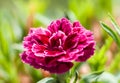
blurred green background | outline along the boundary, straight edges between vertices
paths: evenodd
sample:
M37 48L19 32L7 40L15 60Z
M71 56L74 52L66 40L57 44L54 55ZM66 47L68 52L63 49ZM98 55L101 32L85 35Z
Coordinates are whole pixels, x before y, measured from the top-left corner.
M99 82L102 83L112 83L114 82L108 80L114 80L118 79L120 82L120 51L119 51L117 46L109 36L102 29L99 23L99 21L103 21L110 25L111 26L109 19L107 14L110 13L114 16L118 23L120 23L120 0L0 0L0 83L35 83L41 79L47 76L51 76L50 73L42 70L37 70L33 68L28 65L22 63L20 59L19 55L23 50L22 43L23 37L27 35L28 32L31 27L41 27L39 26L45 27L53 20L65 17L69 18L72 22L76 20L79 20L84 27L88 29L93 31L97 45L96 46L96 51L94 57L91 58L80 67L79 72L81 76L85 74L88 74L95 71L103 70L109 73L107 77L107 81L103 82ZM103 81L105 80L101 78L102 80Z

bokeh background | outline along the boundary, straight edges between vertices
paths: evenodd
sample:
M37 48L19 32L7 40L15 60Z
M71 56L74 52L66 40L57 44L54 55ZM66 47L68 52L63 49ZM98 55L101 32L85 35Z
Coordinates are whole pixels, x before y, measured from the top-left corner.
M46 28L47 25L53 20L65 17L71 20L72 22L76 20L79 20L84 27L94 32L95 39L97 45L96 46L96 51L93 57L92 57L86 62L85 62L80 66L79 70L80 76L85 75L95 71L103 70L108 73L106 74L105 74L103 78L107 78L103 80L99 83L116 83L114 82L116 79L120 81L120 50L118 50L118 47L114 41L109 36L101 27L99 21L103 21L112 27L110 20L108 17L108 13L112 14L116 20L119 25L120 23L120 0L0 0L0 83L35 83L41 79L48 76L52 75L48 72L41 69L37 70L30 66L22 63L20 59L19 54L23 51L22 42L24 36L26 36L30 28L41 27L41 26Z

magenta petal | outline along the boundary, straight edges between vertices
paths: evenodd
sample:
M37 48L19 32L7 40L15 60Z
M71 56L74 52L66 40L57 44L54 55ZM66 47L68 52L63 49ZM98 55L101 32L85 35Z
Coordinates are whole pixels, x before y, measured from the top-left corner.
M69 24L62 24L62 28L63 32L67 35L72 31L72 26Z
M48 44L49 41L48 41L51 34L49 30L39 29L38 29L34 32L33 36L33 40L34 39L37 41L42 43L43 44Z
M70 34L66 39L64 45L64 49L75 48L76 47L78 43L78 39L79 39L77 34Z
M24 38L23 43L25 50L24 48L24 52L20 54L20 57L24 63L26 63L34 67L35 68L41 68L50 72L60 74L68 71L73 66L73 62L75 61L80 62L86 61L89 58L94 54L95 47L95 43L93 35L94 34L90 31L85 29L79 22L75 22L72 24L68 19L64 18L62 18L62 19L54 21L48 26L47 25L47 29L42 29L41 27L37 28L31 28L27 36L25 37Z
M73 65L73 63L69 62L57 62L57 65L55 66L46 68L46 70L51 71L49 72L54 73L61 74L67 72Z
M58 61L63 62L71 62L75 60L80 56L83 56L82 48L81 50L79 49L75 49L67 52L69 53L62 56L58 59Z
M79 57L78 57L77 61L83 61L81 62L85 61L90 57L92 57L90 56L94 54L94 48L90 49L92 46L93 48L95 44L94 43L90 43L87 47L83 49L84 55Z
M52 33L48 30L40 28L38 28L32 33L36 35L41 35L50 36L51 34Z
M57 32L59 30L61 22L60 20L56 20L58 21L54 21L48 26L48 30L49 30L53 33Z
M33 52L35 56L41 57L45 57L44 54L44 50L47 48L45 46L41 45L34 44L32 47L32 52Z
M58 66L56 66L57 71L56 69L57 73L63 73L69 70L73 65L74 64L70 62L60 63L62 62L58 63Z
M24 63L28 63L29 64L33 62L34 58L31 58L27 55L25 51L21 54L20 55L20 56L22 60Z
M78 22L74 22L73 25L73 27L81 27L81 24Z
M27 55L25 51L24 52L20 54L20 56L23 62L28 63L30 62L26 59Z
M60 56L64 54L66 54L66 52L64 51L56 51L58 50L54 51L49 51L47 50L44 52L46 57L53 57Z
M53 33L53 35L49 38L49 42L52 47L57 47L61 46L63 42L64 42L66 37L64 33L60 31L59 31L55 33Z

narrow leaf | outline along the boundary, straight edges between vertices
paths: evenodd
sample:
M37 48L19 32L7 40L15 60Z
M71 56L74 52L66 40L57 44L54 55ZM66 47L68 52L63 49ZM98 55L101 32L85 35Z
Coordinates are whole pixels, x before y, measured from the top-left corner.
M108 14L111 20L111 22L118 33L120 36L120 27L119 26L111 15L112 14Z
M120 41L118 35L108 26L102 22L100 23L103 29L114 39L116 43L120 46Z
M108 72L103 72L97 80L98 82L103 83L119 83L117 78L112 74Z
M38 83L56 83L56 80L55 79L51 77L46 77L48 78L45 78L37 82Z
M94 72L84 77L80 80L80 83L90 83L97 80L99 76L104 72L102 71L96 71L98 72Z

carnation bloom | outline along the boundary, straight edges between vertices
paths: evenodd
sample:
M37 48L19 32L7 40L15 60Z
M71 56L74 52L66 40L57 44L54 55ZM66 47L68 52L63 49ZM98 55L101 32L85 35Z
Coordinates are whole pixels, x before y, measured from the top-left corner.
M65 18L62 18L62 19L54 21L46 28L48 29L38 28L31 28L28 34L24 39L23 43L24 47L24 52L20 54L20 56L23 62L29 64L34 67L37 68L41 68L48 71L52 73L63 73L67 71L73 66L73 62L75 61L80 62L86 61L94 53L94 49L95 43L92 32L89 32L91 31L85 29L79 22L70 23L70 21Z

